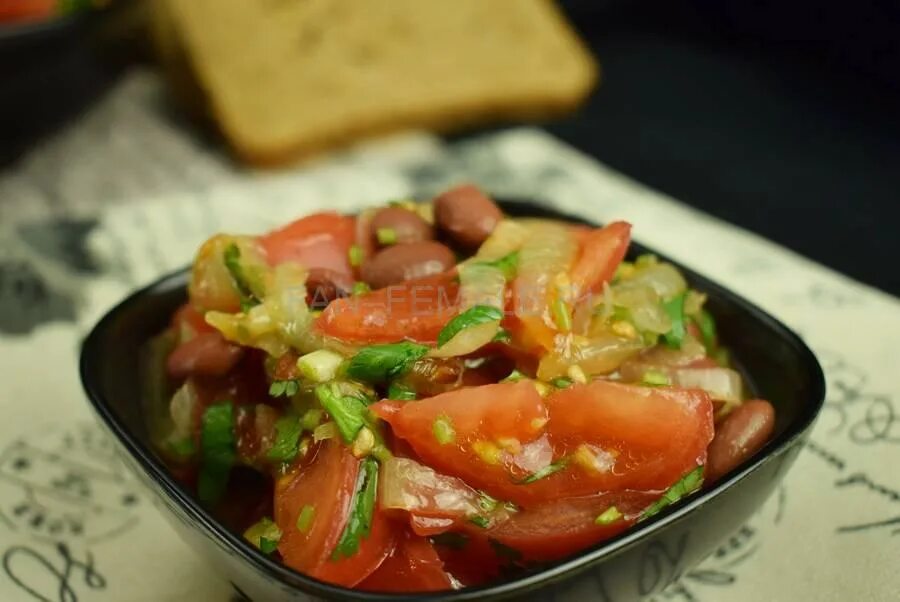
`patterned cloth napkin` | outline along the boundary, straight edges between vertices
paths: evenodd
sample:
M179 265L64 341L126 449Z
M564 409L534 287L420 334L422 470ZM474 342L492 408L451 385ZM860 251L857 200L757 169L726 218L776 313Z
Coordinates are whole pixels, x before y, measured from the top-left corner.
M79 342L95 321L128 290L187 263L200 242L215 231L256 232L321 207L350 211L393 197L424 197L462 179L476 182L498 196L535 199L594 220L626 219L634 224L634 236L746 296L797 330L815 350L827 371L828 401L810 442L776 494L736 534L724 534L722 546L656 599L690 601L894 601L900 599L900 469L900 395L896 343L900 338L900 305L897 300L846 278L742 230L706 216L622 176L537 130L519 129L446 146L428 135L413 134L373 144L280 175L242 172L170 117L161 98L161 85L152 74L137 71L86 116L0 177L0 363L3 367L0 440L0 600L98 601L233 600L237 594L176 537L133 478L124 472L90 414L78 381L76 361Z

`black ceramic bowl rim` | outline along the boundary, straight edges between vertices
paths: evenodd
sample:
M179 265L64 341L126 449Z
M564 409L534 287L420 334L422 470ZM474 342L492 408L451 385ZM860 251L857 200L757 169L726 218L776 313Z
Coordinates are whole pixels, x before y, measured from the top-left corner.
M84 340L80 358L80 375L84 389L97 415L149 477L195 521L219 538L231 553L237 555L260 571L273 576L283 584L297 587L305 593L330 599L384 602L391 600L444 600L458 602L490 598L505 598L524 594L550 582L559 582L625 550L653 532L681 519L748 476L792 446L796 439L803 436L815 420L824 402L825 382L821 367L811 350L792 330L747 300L674 261L657 254L678 267L698 289L727 295L735 304L774 331L795 349L811 375L811 389L802 414L781 433L770 441L750 459L713 486L667 507L657 515L608 540L599 543L572 557L546 568L512 579L464 589L430 593L394 594L360 591L323 582L293 570L264 555L241 537L222 526L185 490L175 482L161 460L135 437L116 417L100 392L90 364L97 355L102 336L119 314L151 292L182 287L188 267L169 274L130 295L106 313ZM558 219L587 223L585 219L551 210ZM645 251L641 244L632 243L632 247ZM502 203L508 210L511 203Z

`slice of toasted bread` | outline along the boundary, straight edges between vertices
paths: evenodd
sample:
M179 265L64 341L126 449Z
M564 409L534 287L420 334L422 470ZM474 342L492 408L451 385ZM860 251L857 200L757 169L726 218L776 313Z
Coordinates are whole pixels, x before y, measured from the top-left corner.
M359 138L395 129L422 127L443 131L496 119L540 118L574 108L589 92L597 78L597 66L550 0L166 0L176 28L202 86L209 96L218 123L238 154L254 164L275 164Z

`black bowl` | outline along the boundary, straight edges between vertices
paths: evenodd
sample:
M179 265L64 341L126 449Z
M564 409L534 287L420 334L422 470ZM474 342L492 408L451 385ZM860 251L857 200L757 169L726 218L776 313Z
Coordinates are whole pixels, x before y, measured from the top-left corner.
M157 497L180 536L218 568L223 577L252 600L301 599L312 597L343 600L496 600L552 592L565 600L567 591L573 600L591 599L626 601L658 592L713 551L720 542L740 527L774 490L798 454L824 401L824 376L814 355L792 331L757 307L689 269L680 266L692 286L709 294L708 307L716 318L721 338L730 348L754 395L771 400L778 412L774 436L759 452L712 487L677 503L621 535L547 568L481 587L424 595L396 596L355 591L323 583L293 571L262 554L236 534L219 524L186 489L176 482L151 447L139 400L139 349L166 326L174 310L186 300L187 269L168 276L126 298L97 324L83 344L80 367L83 384L95 412L119 445L129 466ZM504 209L510 214L562 218L579 223L583 220L526 202L503 202ZM630 256L650 251L633 243Z

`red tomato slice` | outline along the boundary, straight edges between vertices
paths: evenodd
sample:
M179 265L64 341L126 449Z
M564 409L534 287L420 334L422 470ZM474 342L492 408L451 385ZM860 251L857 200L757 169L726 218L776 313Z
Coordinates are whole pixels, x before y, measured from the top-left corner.
M0 5L0 21L33 20L48 17L53 14L57 7L57 2L54 0L4 0Z
M602 381L595 381L586 385L573 385L548 397L549 420L548 431L556 459L569 458L568 464L562 470L523 487L535 501L624 490L663 491L697 465L705 463L706 449L713 436L713 405L707 393L701 390L664 387L653 388Z
M311 576L316 576L330 560L330 556L342 532L348 517L359 468L359 461L339 442L328 440L320 446L313 461L293 474L278 481L276 485L274 509L275 520L283 534L278 547L285 565ZM310 528L305 532L301 532L296 525L299 514L306 505L313 507L314 515Z
M574 298L578 298L585 293L596 291L612 278L619 264L624 257L629 244L631 227L630 223L618 221L593 231L584 237L580 256L570 274Z
M369 536L361 539L358 551L353 556L340 559L336 561L329 559L323 562L311 575L321 580L349 587L353 587L374 573L390 555L395 547L397 525L391 522L383 511L376 508Z
M355 218L351 216L344 216L334 212L326 212L311 215L300 219L260 237L259 242L265 250L269 264L274 265L287 261L294 261L308 268L319 268L333 271L343 275L352 275L348 252L355 239Z
M434 547L428 540L404 530L393 552L374 573L358 585L360 590L397 593L437 591L453 589L453 582L450 576L444 569L443 564Z
M515 514L510 519L487 531L485 535L521 553L526 561L547 561L561 559L620 533L633 525L639 514L659 496L655 493L623 492L580 498L570 498L549 502ZM624 517L607 525L597 525L595 519L613 505Z
M435 342L441 330L458 312L458 298L459 284L454 270L442 274L415 280L377 290L361 296L335 300L327 306L316 322L316 327L321 333L347 342L363 344L395 342L403 339L429 343Z
M408 404L386 401L371 405L370 409L390 424L395 435L408 442L422 461L439 472L461 478L468 484L503 500L519 501L522 490L515 480L525 475L516 469L516 449L540 438L547 420L547 410L533 383L523 381L516 383L505 383L463 388ZM442 444L435 435L435 424L439 418L454 430L453 440Z

